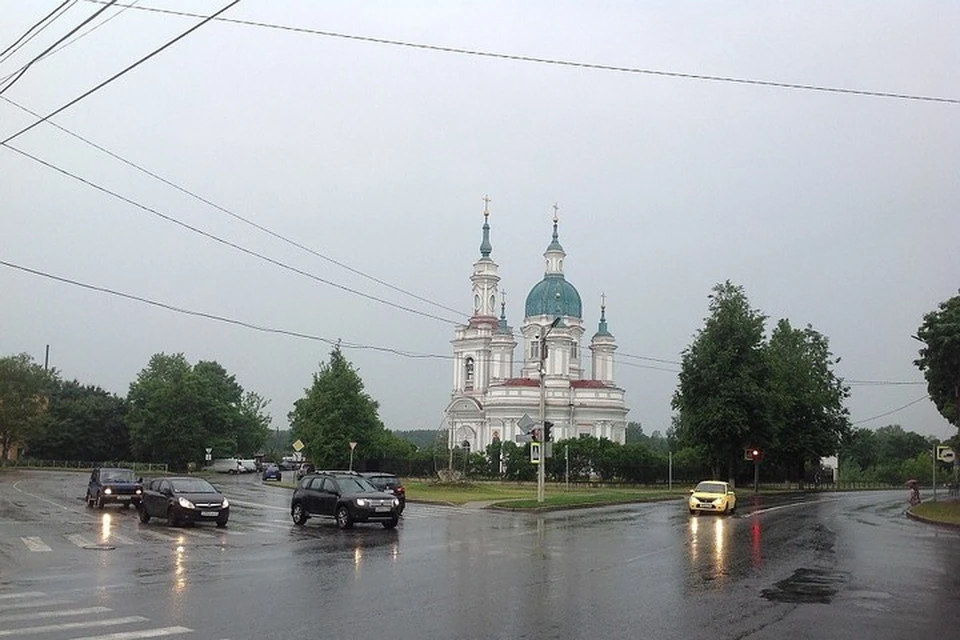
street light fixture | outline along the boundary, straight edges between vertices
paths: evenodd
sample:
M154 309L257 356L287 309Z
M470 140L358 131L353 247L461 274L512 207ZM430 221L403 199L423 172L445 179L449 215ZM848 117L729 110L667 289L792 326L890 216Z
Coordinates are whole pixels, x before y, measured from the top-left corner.
M545 426L545 407L546 403L545 386L545 366L547 342L547 338L553 329L557 327L561 320L559 314L546 329L540 338L539 353L539 373L540 395L539 419L540 425ZM541 427L539 437L541 452L540 463L538 469L538 478L537 497L538 503L544 503L545 495L546 433L546 429Z

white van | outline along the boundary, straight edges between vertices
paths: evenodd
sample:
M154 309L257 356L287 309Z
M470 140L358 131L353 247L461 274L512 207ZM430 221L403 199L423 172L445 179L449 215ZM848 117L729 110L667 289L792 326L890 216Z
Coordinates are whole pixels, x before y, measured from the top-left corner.
M238 459L236 460L238 467L239 473L252 473L257 471L256 461L252 459Z
M237 458L224 458L222 459L215 459L210 467L207 467L208 470L220 473L229 473L233 474L243 472L245 471Z

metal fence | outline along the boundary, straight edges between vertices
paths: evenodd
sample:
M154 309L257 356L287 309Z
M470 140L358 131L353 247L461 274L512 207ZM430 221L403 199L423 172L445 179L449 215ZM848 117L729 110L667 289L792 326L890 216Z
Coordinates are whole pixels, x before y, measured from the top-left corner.
M111 461L107 462L99 461L52 460L22 458L17 460L6 461L7 468L48 469L75 470L89 471L97 467L112 467L129 468L135 471L148 473L155 472L168 472L168 465L155 463L123 461Z

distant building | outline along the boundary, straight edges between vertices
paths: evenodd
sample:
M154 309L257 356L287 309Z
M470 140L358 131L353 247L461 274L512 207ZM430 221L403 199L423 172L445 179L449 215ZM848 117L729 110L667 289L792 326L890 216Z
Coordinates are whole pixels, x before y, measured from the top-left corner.
M474 263L472 277L473 313L467 324L456 327L454 339L453 390L445 412L451 445L480 452L496 440L513 440L524 431L517 424L525 414L538 421L540 413L540 337L557 317L560 321L547 335L544 383L546 399L545 419L554 423L553 440L589 435L624 444L628 409L624 402L624 391L615 384L614 370L615 337L609 331L605 313L605 300L601 301L598 329L589 340L590 376L585 375L583 340L585 334L581 298L576 288L564 278L563 265L566 255L559 241L557 216L553 222L553 233L544 255L546 265L544 276L530 291L525 302L525 316L518 336L508 324L503 300L498 307L499 285L498 265L491 258L489 211L485 209L479 260ZM523 344L517 376L514 355L519 340Z

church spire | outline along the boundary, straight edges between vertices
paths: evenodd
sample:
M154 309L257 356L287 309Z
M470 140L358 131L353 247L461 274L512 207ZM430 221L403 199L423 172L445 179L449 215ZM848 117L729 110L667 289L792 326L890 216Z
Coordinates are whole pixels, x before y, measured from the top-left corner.
M611 335L608 329L607 322L605 316L605 293L601 293L601 314L598 329L596 336L611 336Z
M558 251L563 252L563 249L558 240L558 224L559 218L558 214L559 208L556 202L553 207L554 209L553 225L552 242L547 246L547 251Z
M480 250L482 258L489 258L492 248L489 237L490 228L488 220L489 216L489 206L490 198L485 195L483 199L485 204L484 212L483 237L480 247Z

